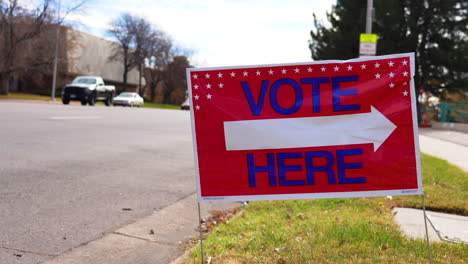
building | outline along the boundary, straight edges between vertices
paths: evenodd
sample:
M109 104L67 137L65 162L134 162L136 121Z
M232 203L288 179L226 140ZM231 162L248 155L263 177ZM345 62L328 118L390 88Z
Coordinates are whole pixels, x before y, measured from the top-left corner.
M57 89L56 96L60 96L60 91L63 86L71 81L77 76L85 75L102 76L106 84L115 85L118 92L123 91L123 61L110 59L118 43L82 32L65 26L60 27L58 56L57 79L56 85ZM53 66L49 58L49 63L44 67L37 69L28 69L11 83L10 87L10 91L27 92L45 94L50 94L52 87ZM24 46L21 57L30 57L37 56L53 58L55 43L55 30L50 30L42 35L44 39L48 39L47 43L48 47L44 49L38 49L37 46L31 45ZM127 87L126 91L138 91L140 76L138 71L135 67L127 74ZM146 83L142 75L141 82L142 86Z
M120 60L114 60L110 59L116 47L117 43L79 31L68 28L62 27L63 31L65 28L65 36L61 39L66 39L69 46L63 51L68 62L66 72L62 73L66 79L71 79L79 75L86 75L101 76L107 84L116 86L118 91L123 89L123 62ZM127 90L137 91L140 77L139 71L135 68L127 74ZM142 76L142 85L144 85L144 79Z

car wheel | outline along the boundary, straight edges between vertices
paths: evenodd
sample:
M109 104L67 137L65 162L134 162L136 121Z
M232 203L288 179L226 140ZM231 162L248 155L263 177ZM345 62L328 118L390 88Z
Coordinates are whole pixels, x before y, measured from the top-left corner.
M62 99L62 103L66 105L68 105L70 102L70 100L64 99Z
M110 96L106 99L105 104L106 106L110 106L112 103L112 97Z
M96 99L94 95L91 95L88 100L88 102L90 106L94 106L96 101Z
M87 101L86 100L82 100L81 103L81 105L85 106L87 103Z

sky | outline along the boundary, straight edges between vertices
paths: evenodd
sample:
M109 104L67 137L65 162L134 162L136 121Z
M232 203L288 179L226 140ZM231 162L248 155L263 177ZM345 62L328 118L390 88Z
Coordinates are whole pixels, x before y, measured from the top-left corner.
M337 0L195 0L88 0L82 13L67 16L67 21L80 30L102 37L108 37L105 33L111 21L126 12L145 18L155 26L170 35L176 45L193 51L191 58L192 64L197 67L211 67L305 62L311 60L308 45L310 37L310 31L313 27L313 12L321 20L325 21L326 13ZM74 0L61 0L65 2Z

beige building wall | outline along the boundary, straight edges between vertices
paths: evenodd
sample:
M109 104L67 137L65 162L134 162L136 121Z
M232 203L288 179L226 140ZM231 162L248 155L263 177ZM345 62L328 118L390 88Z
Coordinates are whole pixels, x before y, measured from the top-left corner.
M68 28L69 32L67 34L67 43L74 43L72 48L67 49L67 55L68 72L72 75L86 75L99 76L103 77L106 82L113 83L123 83L123 61L110 60L109 57L113 54L115 42L75 30ZM127 74L128 84L134 87L138 85L139 77L139 73L135 67ZM142 85L145 84L144 78L142 78Z

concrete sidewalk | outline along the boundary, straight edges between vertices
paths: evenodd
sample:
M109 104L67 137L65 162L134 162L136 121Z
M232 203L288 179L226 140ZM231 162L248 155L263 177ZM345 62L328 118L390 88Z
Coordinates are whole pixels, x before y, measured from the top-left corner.
M197 234L195 230L198 225L198 211L195 193L161 210L155 212L151 215L119 229L115 231L105 234L101 238L76 248L71 249L57 257L42 263L44 264L128 264L132 263L139 264L157 264L170 263L178 258L183 252L182 242ZM208 217L211 210L226 210L240 205L240 203L203 203L201 207L203 219Z
M446 241L459 243L463 242L468 244L468 217L456 215L435 212L429 211L425 211L428 218L427 226L428 226L429 239L432 241ZM394 208L395 216L395 220L399 225L403 233L407 236L412 238L425 239L425 231L423 211L418 209L406 208Z
M468 134L460 132L443 130L429 129L420 129L419 137L420 143L420 150L425 153L445 160L463 169L463 170L468 171Z
M468 134L461 132L444 130L428 129L420 129L420 151L436 157L444 159L468 172ZM468 243L468 217L450 214L426 211L429 237L430 241L445 241L459 243ZM424 222L423 211L418 209L404 208L394 208L395 216L395 220L405 235L409 237L421 239L425 239L425 226Z

